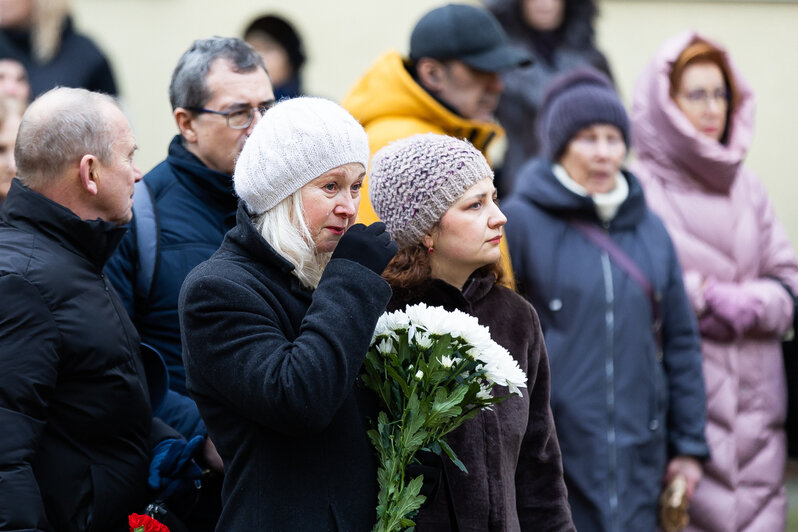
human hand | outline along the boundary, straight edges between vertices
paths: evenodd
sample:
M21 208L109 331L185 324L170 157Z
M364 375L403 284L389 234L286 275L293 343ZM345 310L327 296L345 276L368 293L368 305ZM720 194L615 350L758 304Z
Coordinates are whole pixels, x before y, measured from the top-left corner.
M349 228L339 241L332 255L332 259L339 258L347 259L360 264L372 270L378 275L382 274L386 266L398 251L398 246L390 237L389 233L385 229L385 223L377 222L367 226L360 224L356 224Z
M201 476L202 472L194 460L198 450L204 439L204 436L196 436L188 441L181 439L167 439L158 443L153 450L149 471L148 483L149 487L158 493L161 498L166 499L179 490L183 491L190 488Z
M224 465L222 459L218 453L216 448L209 435L205 440L202 451L203 462L213 471L224 474Z
M704 296L710 313L714 314L733 329L735 337L740 338L755 325L758 318L763 312L762 304L754 294L744 288L738 283L715 282L709 282L704 292Z
M676 476L681 474L685 478L686 484L685 496L688 502L691 501L697 485L703 475L703 469L701 463L696 459L690 456L683 455L672 458L668 465L663 484L668 485Z
M718 318L715 314L709 313L699 319L699 329L702 336L714 341L721 342L729 342L735 339L735 332L733 328L724 321Z

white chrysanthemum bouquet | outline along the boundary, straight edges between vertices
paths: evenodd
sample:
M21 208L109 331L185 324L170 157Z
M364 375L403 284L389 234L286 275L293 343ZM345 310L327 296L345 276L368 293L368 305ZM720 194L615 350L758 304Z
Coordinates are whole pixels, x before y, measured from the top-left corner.
M413 519L425 498L420 492L424 476L411 479L405 474L417 451L424 450L447 455L462 471L467 470L446 442L446 435L485 408L509 397L492 395L494 385L506 386L511 394L521 395L520 387L526 387L526 376L509 353L492 339L487 328L479 324L476 318L457 310L450 312L442 308L417 304L400 311L384 314L378 321L370 349L366 357L363 382L378 395L381 409L374 428L367 433L377 452L379 461L378 478L379 487L376 532L398 531L415 525Z

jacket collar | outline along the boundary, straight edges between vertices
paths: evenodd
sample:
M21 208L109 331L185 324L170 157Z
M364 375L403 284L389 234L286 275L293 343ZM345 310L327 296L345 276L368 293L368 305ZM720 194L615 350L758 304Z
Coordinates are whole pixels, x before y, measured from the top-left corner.
M262 236L254 225L250 215L244 203L240 201L236 215L236 226L229 232L227 237L234 245L243 250L259 262L274 265L282 271L287 273L292 271L295 267L291 263L278 253L271 246Z
M466 282L462 291L450 284L440 279L429 279L417 286L407 289L393 287L393 295L390 306L392 310L398 309L414 303L423 302L430 306L440 306L450 311L456 309L471 313L472 306L481 300L492 290L496 283L496 279L494 273L484 273L478 269Z
M555 176L552 170L553 165L547 158L538 158L527 164L520 170L514 194L519 196L557 217L578 219L600 223L595 204L592 198L580 195L567 189ZM626 179L629 190L627 198L618 209L616 214L610 223L615 228L630 228L636 226L645 215L646 207L642 188L636 178L629 171L621 170L622 176Z
M126 232L126 228L100 219L92 220L83 220L66 207L26 187L16 177L12 182L8 195L0 210L0 219L12 226L40 234L90 261L97 270L101 270L114 251Z
M296 275L292 275L295 266L277 252L262 236L253 223L250 215L243 201L238 204L236 215L236 226L228 232L224 240L238 249L240 254L250 257L259 263L273 266L283 273L290 274L291 283L290 287L292 291L307 297L311 296L312 290L304 286Z
M183 185L202 200L204 204L209 204L221 211L230 213L235 212L237 205L237 199L234 191L232 176L227 174L210 169L184 146L184 141L182 135L176 135L172 140L169 147L167 161L174 169L178 179Z

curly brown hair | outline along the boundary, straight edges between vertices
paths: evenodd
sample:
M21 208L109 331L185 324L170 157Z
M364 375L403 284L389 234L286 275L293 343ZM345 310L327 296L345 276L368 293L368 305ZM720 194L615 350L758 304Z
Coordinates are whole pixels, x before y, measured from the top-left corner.
M405 246L400 249L383 272L382 276L394 290L411 290L430 280L432 276L430 253L427 247L420 242L414 245ZM483 274L493 273L497 283L502 283L506 280L502 265L498 262L481 267L477 271Z

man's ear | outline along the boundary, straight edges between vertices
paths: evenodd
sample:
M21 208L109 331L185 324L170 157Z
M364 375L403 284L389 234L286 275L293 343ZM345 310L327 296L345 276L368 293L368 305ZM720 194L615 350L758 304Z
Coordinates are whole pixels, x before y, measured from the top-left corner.
M81 159L79 165L79 177L82 188L88 193L93 196L98 194L99 187L98 182L100 177L99 174L99 162L96 156L90 154L86 154Z
M189 143L194 143L198 138L193 126L193 121L196 115L182 107L179 107L174 110L173 115L183 138Z
M431 58L420 58L416 64L416 71L420 84L427 90L434 93L440 91L445 80L445 68L442 62Z

